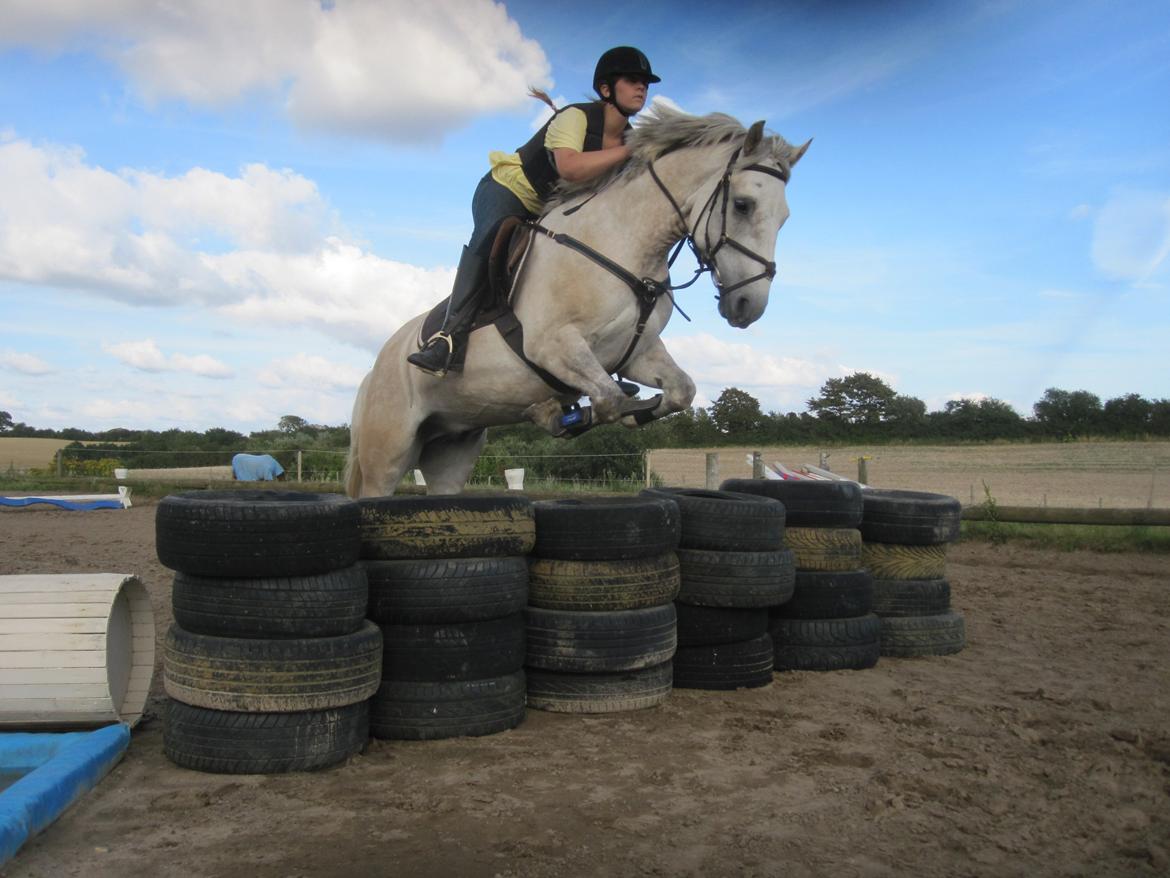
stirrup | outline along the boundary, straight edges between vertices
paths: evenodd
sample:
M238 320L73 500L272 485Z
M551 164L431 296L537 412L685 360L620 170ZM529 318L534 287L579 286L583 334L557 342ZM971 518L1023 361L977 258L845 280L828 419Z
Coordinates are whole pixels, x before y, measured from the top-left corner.
M426 342L420 350L408 355L407 361L421 370L442 379L448 373L455 351L454 340L449 333L440 330L432 335ZM441 367L433 368L421 359L426 351L436 340L446 343L448 350Z

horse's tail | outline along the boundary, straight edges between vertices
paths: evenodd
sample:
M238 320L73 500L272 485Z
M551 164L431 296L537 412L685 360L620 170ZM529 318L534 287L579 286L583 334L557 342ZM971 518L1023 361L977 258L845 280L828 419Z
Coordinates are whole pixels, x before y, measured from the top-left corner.
M363 406L366 386L369 377L367 373L360 386L355 399L350 428L350 446L342 478L346 493L349 497L357 499L361 492L363 477L358 455L359 449L359 437L361 430L361 420L360 413Z

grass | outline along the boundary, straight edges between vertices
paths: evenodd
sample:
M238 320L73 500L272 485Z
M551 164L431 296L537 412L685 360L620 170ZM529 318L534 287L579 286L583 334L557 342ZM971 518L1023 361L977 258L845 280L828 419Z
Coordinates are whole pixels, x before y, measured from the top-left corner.
M1024 544L1036 548L1060 551L1090 551L1106 553L1134 552L1158 554L1170 554L1170 527L1102 525L1035 524L988 521L963 521L962 526L963 540L989 542L998 544L1008 542Z

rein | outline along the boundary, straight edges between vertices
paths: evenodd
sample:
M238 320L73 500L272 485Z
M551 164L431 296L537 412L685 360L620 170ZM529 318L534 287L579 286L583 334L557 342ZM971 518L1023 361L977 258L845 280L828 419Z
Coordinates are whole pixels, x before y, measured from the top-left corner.
M628 347L611 372L618 373L630 358L660 297L665 294L670 298L673 306L687 321L691 320L677 304L673 292L693 285L703 273L710 272L717 291L716 299L743 286L764 278L772 281L776 272L775 262L766 259L727 235L728 209L730 198L730 179L742 147L737 147L731 156L720 181L700 211L693 228L688 231L686 217L677 201L655 171L652 159L648 161L648 169L653 180L672 206L686 233L679 241L668 260L668 278L664 281L638 276L580 240L564 233L554 232L533 219L525 222L533 231L582 254L624 282L638 299L639 312L634 335ZM761 263L765 270L729 287L720 286L716 254L726 245ZM689 245L699 267L688 282L676 285L670 282L669 272L684 244ZM714 247L710 249L710 224L720 195L722 195L722 226L719 238ZM787 183L789 176L782 170L755 163L741 169L766 173ZM704 224L704 232L709 251L705 257L701 252L695 238L700 224ZM566 211L566 215L581 208L592 199L592 195L584 202Z

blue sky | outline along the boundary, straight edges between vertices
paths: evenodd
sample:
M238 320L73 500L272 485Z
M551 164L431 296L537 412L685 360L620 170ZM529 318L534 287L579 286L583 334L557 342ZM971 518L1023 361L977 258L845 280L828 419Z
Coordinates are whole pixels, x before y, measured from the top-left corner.
M347 422L357 384L394 328L448 293L458 252L471 230L470 197L490 150L516 147L538 126L541 105L524 95L528 84L545 86L560 103L585 99L596 57L612 44L636 44L664 80L651 91L691 113L728 112L748 124L758 118L793 143L816 138L788 186L791 217L777 240L778 271L766 315L744 331L720 321L706 279L679 300L694 322L672 319L666 343L700 388L695 405L707 405L728 385L751 392L767 410L800 412L826 379L865 370L937 409L953 398L995 396L1026 414L1047 387L1170 398L1170 7L1164 2L689 2L596 3L364 0L188 0L0 0L0 409L38 427L270 429L284 413L331 425Z

